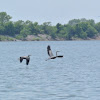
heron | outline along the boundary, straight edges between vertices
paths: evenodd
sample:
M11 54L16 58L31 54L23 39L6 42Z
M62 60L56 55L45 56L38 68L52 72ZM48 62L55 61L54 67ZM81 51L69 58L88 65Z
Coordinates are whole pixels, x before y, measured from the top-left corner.
M20 63L22 63L23 59L26 59L26 65L28 65L30 60L30 56L32 55L27 55L29 56L21 56L20 59Z
M48 59L54 59L58 57L59 58L63 57L63 55L57 55L58 52L60 52L60 51L56 51L56 56L53 55L50 45L48 45L47 48L47 52L50 57L51 58L49 58L45 61L50 60Z

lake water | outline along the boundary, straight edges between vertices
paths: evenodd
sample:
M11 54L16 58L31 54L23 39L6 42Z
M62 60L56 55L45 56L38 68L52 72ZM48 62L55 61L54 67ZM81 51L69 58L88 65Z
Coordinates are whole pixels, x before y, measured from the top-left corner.
M49 42L45 41L46 42L42 42L36 41L38 42L0 42L0 100L100 100L100 41L53 41ZM65 55L64 56L63 58L57 58L52 60L44 61L48 58L47 51L47 45L50 45L53 53L54 55L57 50L61 51L57 54L61 55ZM29 65L27 67L25 59L21 64L18 59L21 56L26 56L30 54L31 56L32 54Z

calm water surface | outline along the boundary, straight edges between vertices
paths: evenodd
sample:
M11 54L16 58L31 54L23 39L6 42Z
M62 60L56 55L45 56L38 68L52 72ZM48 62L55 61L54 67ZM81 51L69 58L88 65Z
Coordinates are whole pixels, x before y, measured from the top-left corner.
M100 100L100 41L64 41L62 42L0 42L0 100ZM50 45L54 55L57 50L60 50L59 54L64 55L63 59L59 58L52 60L45 61L48 57L46 47L47 49L47 45ZM31 60L28 66L26 64L25 59L21 64L18 59L21 56L27 56L28 54L32 55Z

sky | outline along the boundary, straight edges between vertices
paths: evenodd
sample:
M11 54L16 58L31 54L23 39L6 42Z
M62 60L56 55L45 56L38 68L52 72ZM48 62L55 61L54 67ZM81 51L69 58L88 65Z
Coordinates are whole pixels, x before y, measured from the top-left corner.
M12 17L11 21L15 21L22 20L24 21L29 20L33 22L38 22L39 24L43 24L45 22L51 22L52 25L56 25L57 23L66 24L67 24L69 20L76 19L86 18L87 19L92 19L96 21L94 22L100 22L100 0L0 0L0 12L5 12Z

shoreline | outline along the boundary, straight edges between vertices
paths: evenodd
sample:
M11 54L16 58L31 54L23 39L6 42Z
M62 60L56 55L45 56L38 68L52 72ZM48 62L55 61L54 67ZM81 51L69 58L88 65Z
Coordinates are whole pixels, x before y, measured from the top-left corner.
M18 39L14 37L8 36L0 35L0 42L4 42L13 41L87 41L96 40L100 40L100 36L99 36L92 38L83 39L79 38L73 38L69 40L64 39L66 38L62 38L56 37L55 39L48 35L44 34L39 34L38 36L34 35L29 35L25 38L21 39Z

